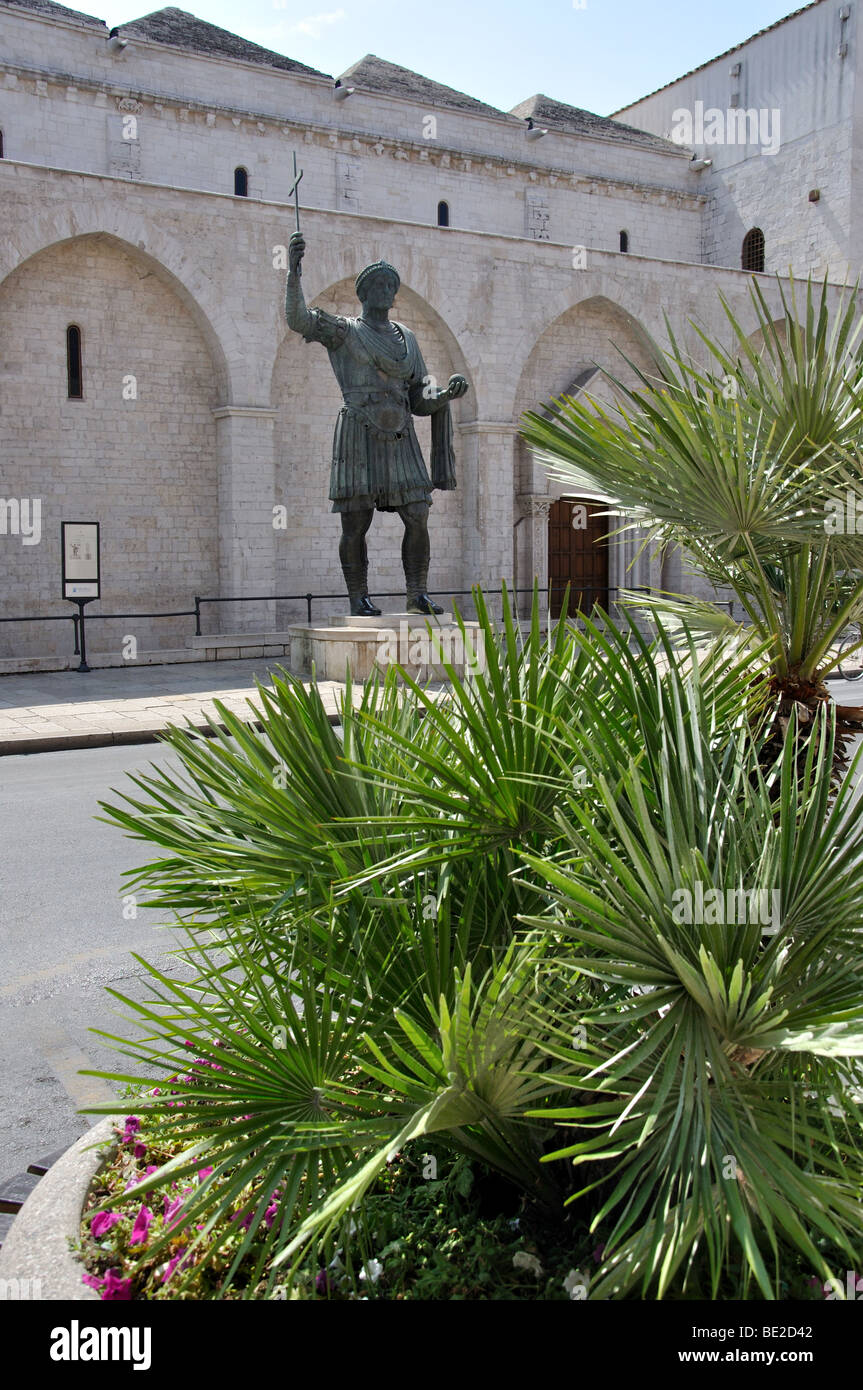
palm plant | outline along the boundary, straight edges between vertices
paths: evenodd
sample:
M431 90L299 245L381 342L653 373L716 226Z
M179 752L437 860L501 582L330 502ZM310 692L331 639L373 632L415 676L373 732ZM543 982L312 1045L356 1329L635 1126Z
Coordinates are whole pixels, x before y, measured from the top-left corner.
M702 368L682 349L668 323L669 350L653 345L657 367L653 376L630 364L638 379L633 388L609 373L620 407L609 410L591 401L564 397L524 416L523 436L554 475L625 516L627 527L644 527L647 545L679 547L716 587L731 590L758 638L768 642L773 683L784 719L795 702L813 712L828 697L823 677L839 663L838 639L845 628L863 617L863 506L858 530L855 509L847 516L847 498L863 500L863 326L856 318L856 290L831 307L827 282L818 291L809 280L801 307L792 281L790 295L778 284L783 314L776 323L761 287L754 279L751 294L762 345L756 347L723 297L731 348L696 328L709 364ZM718 604L657 596L637 599L638 605L683 616L688 625L730 631L734 625Z
M311 1251L351 1245L368 1190L392 1152L414 1142L480 1158L553 1212L578 1195L577 1217L611 1223L599 1293L660 1295L706 1268L714 1288L740 1251L765 1298L777 1289L767 1261L790 1241L825 1279L835 1276L818 1238L851 1255L859 1229L858 1056L863 1050L863 969L858 937L863 895L863 808L848 779L829 800L829 721L799 780L786 749L769 775L758 763L768 722L766 670L757 679L762 718L752 720L753 656L718 645L699 660L692 640L683 656L662 630L652 645L634 628L540 629L536 601L529 631L519 634L505 598L501 632L477 596L487 669L435 697L410 680L369 681L356 707L347 691L341 737L329 724L318 692L287 676L260 690L255 727L219 710L226 727L206 741L191 730L168 733L182 771L154 770L106 814L128 832L162 846L161 856L130 877L176 913L186 935L177 970L146 966L153 988L146 1001L117 994L140 1037L111 1036L158 1089L139 1101L183 1147L180 1156L135 1189L139 1195L212 1165L165 1241L185 1229L192 1249L216 1260L242 1211L250 1229L224 1268L229 1286L277 1190L281 1202L248 1288L281 1279ZM775 934L750 921L725 927L675 921L673 895L695 885L781 893ZM577 1193L572 1162L590 1165L587 1188L605 1184L598 1204ZM203 1061L189 1070L187 1040Z

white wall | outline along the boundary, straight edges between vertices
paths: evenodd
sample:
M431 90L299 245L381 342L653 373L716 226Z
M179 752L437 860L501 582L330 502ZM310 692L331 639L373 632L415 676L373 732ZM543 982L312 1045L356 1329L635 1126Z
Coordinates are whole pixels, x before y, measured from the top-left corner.
M715 108L727 113L737 103L738 109L779 112L779 150L774 154L761 152L772 142L776 119L771 115L764 129L765 145L692 141L694 154L712 159L713 167L701 175L701 188L711 199L705 226L704 257L709 263L739 266L742 240L749 227L760 226L765 233L767 270L786 274L790 264L798 275L830 273L837 280L860 264L856 211L859 183L853 136L862 129L858 112L858 5L844 0L823 0L618 114L620 118L658 134L671 136L677 111ZM820 201L809 202L809 191L820 189ZM848 10L849 18L843 23L839 13ZM845 56L839 56L840 43L846 47ZM731 72L739 64L739 76Z

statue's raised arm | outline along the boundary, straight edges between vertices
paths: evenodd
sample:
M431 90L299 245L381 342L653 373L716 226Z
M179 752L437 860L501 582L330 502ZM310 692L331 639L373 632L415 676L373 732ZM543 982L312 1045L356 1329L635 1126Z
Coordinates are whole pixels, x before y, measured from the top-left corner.
M290 240L288 253L289 261L285 301L285 313L288 326L303 337L307 342L319 342L329 349L340 347L347 329L346 320L319 309L308 310L301 286L301 263L306 249L303 234L295 231Z

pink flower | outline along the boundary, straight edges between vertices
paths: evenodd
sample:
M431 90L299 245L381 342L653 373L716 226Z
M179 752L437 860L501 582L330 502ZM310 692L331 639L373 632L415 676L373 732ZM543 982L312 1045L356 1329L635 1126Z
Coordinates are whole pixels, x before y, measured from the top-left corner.
M184 1248L168 1262L163 1278L163 1282L167 1281L178 1267L184 1262L187 1257L187 1252Z
M214 1170L212 1165L198 1170L197 1175L199 1182L203 1182L206 1178L210 1176Z
M91 1234L95 1239L99 1239L106 1234L115 1225L122 1219L121 1214L114 1212L103 1212L95 1214L91 1221Z
M183 1200L182 1196L175 1197L172 1201L166 1195L165 1200L164 1221L167 1227L173 1226L179 1218L179 1214L183 1205Z
M105 1286L101 1296L103 1301L127 1301L131 1300L132 1279L120 1279L114 1270L109 1270L106 1277Z
M82 1275L82 1282L100 1292L103 1301L131 1301L132 1278L122 1280L114 1270L109 1270L105 1276L99 1277L88 1274Z
M127 1135L131 1136L138 1132L140 1128L140 1119L134 1116L126 1117L125 1124Z
M137 1158L142 1158L146 1155L147 1147L143 1142L138 1142L134 1145L133 1152L133 1156Z
M147 1166L143 1177L131 1179L126 1185L124 1191L129 1192L146 1180L150 1176L158 1170L158 1165L153 1164Z
M264 1220L268 1230L270 1229L279 1209L277 1203L272 1203L267 1209L264 1215Z
M130 1237L129 1244L146 1243L149 1227L153 1219L153 1214L147 1206L142 1205L137 1217Z

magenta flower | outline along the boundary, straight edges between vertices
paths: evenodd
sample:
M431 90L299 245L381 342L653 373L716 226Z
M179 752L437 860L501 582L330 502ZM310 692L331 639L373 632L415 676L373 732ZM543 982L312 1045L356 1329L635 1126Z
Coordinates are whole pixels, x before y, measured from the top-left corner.
M105 1287L101 1295L103 1301L127 1301L131 1300L132 1279L120 1279L114 1270L109 1270L106 1276Z
M198 1181L202 1182L214 1172L213 1166L209 1166L198 1170L197 1175Z
M95 1239L99 1239L106 1234L115 1225L122 1219L121 1213L113 1212L103 1212L95 1214L91 1221L91 1234Z
M88 1274L82 1275L82 1282L91 1287L101 1292L101 1300L106 1301L131 1301L132 1278L122 1280L114 1270L109 1270L105 1276L99 1277Z
M176 1197L172 1200L166 1196L165 1199L164 1221L167 1227L172 1226L178 1220L183 1204L183 1196Z
M158 1165L153 1164L147 1166L143 1177L135 1178L131 1179L126 1185L124 1191L129 1192L146 1180L150 1176L158 1170Z
M127 1138L137 1133L140 1128L140 1119L134 1116L126 1117L125 1123L126 1135Z
M264 1219L267 1229L270 1229L279 1209L277 1203L273 1203L265 1210Z
M166 1282L180 1265L185 1262L188 1252L183 1249L169 1261L163 1275L163 1282Z
M147 1150L147 1145L140 1141L135 1144L133 1150L133 1156L137 1158L141 1158L145 1157Z
M129 1244L146 1243L149 1227L153 1219L153 1214L147 1206L142 1205L137 1217L130 1237Z

